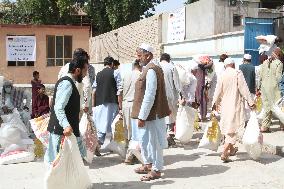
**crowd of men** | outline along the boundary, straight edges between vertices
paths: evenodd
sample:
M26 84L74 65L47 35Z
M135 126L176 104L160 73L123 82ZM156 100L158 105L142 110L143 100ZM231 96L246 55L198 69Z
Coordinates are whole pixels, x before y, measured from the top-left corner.
M144 43L136 49L136 58L132 66L132 71L124 74L123 79L118 68L120 62L110 57L104 58L104 69L95 75L94 69L89 63L89 54L84 50L79 48L74 51L73 60L62 68L58 76L58 80L55 86L53 97L50 104L48 97L44 93L45 87L39 79L39 73L34 71L32 83L32 118L50 112L50 120L48 128L50 135L49 141L44 160L49 163L53 162L59 151L61 139L64 135L69 136L73 133L77 138L82 157L85 153L79 131L79 120L83 112L92 114L97 132L98 141L99 145L104 145L107 134L112 132L111 124L118 114L122 114L125 134L126 147L131 142L136 142L142 158L142 166L134 170L137 174L144 174L140 181L148 181L160 178L163 167L163 149L175 144L174 134L178 105L189 106L195 109L199 109L199 121L208 121L207 113L214 109L221 114L220 125L221 131L225 138L225 142L221 158L225 162L229 161L229 157L235 155L238 149L234 146L236 142L239 128L244 127L249 118L249 111L255 109L255 96L261 96L263 103L263 115L261 127L261 132L268 132L273 112L272 107L284 94L283 59L283 54L280 48L275 48L270 55L262 54L260 58L260 66L254 66L251 62L252 57L248 54L244 55L243 64L236 70L234 60L225 54L221 54L219 62L214 62L209 56L203 60L195 59L185 68L178 64L173 63L169 54L165 53L161 55L159 61L154 58L154 48ZM17 92L8 81L3 87L2 104L2 111L6 113L17 105L15 99L11 97ZM125 161L126 164L132 164L137 158L128 150ZM186 70L186 82L180 80L178 66ZM100 156L100 149L97 147L95 155Z

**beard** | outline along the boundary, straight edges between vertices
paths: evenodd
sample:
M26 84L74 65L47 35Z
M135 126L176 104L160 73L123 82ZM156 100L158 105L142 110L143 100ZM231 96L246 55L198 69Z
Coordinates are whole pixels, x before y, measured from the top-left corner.
M146 66L147 63L141 61L140 60L139 65L142 67Z
M81 73L79 76L78 74L77 81L78 83L82 83L83 77L83 75Z

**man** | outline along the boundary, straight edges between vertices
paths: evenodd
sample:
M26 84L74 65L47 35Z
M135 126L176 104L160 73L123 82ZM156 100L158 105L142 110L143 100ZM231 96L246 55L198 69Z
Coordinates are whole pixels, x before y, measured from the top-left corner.
M49 104L49 98L45 93L45 86L42 84L41 84L37 86L38 91L38 95L37 98L36 98L34 103L36 104L34 106L35 110L35 118L36 118L45 114L49 113L50 109Z
M256 93L256 83L255 68L253 64L252 66L251 59L251 55L247 54L245 54L243 60L243 64L242 64L239 66L239 70L242 71L243 74L247 85L251 94L251 96L253 99ZM246 121L248 121L250 117L250 108L246 103L245 110Z
M160 58L160 65L162 69L164 74L165 88L169 107L171 111L171 114L165 118L165 120L168 130L168 138L167 138L169 146L175 145L175 140L174 142L173 136L174 124L176 120L177 111L178 107L177 105L179 97L179 95L181 91L181 84L180 82L178 73L175 67L171 62L171 58L169 54L165 53L163 53Z
M280 93L279 83L281 80L282 75L283 71L283 64L280 60L283 55L283 54L281 50L282 49L276 48L273 52L270 58L263 63L261 67L260 74L260 83L261 87L262 101L264 112L264 118L262 122L261 132L270 132L269 128L271 123L273 106L274 106L277 101L281 98L281 91ZM283 122L280 126L282 127Z
M235 63L232 58L227 58L224 63L226 68L223 74L217 84L213 100L213 110L217 110L217 106L221 105L221 115L220 126L221 132L225 137L225 143L222 155L221 156L221 160L225 162L229 162L229 156L233 156L237 152L237 148L234 148L237 138L237 133L240 127L244 127L245 124L244 111L245 100L253 110L254 106L255 108L254 102L251 96L242 72L235 70Z
M50 133L50 137L45 156L45 161L50 164L53 162L60 149L60 143L63 136L69 136L73 133L80 140L79 122L80 104L80 97L79 93L75 84L76 81L81 83L87 72L88 62L83 54L81 56L74 58L71 62L69 66L69 74L63 77L57 81L54 91L53 104L51 108L51 112L49 124L47 129Z
M163 72L161 68L159 67L157 62L154 64L153 57L153 53L154 49L150 46L146 44L142 44L140 47L142 51L141 61L141 65L145 67L140 77L136 83L134 99L132 112L131 117L138 120L138 124L140 136L141 152L144 163L142 167L135 169L135 172L139 174L148 174L141 178L141 181L148 181L162 177L161 176L161 171L163 168L163 148L167 148L165 117L170 115L170 111L168 106L165 88Z
M192 107L196 109L198 108L198 104L196 103L195 94L197 84L197 80L195 76L196 73L198 68L198 64L197 63L193 61L190 66L188 74L189 82L188 84L183 86L182 89L181 93L182 95L182 99L179 100L179 103L182 105L186 105Z
M120 63L118 60L114 60L113 63L113 69L115 70L119 69Z
M255 71L255 68L253 64L252 66L251 59L251 55L247 54L245 54L243 60L243 64L239 66L239 70L241 70L243 74L245 79L250 92L254 97L256 90Z
M41 80L39 80L39 73L38 71L34 71L33 74L33 80L31 80L32 90L32 111L31 118L34 118L35 114L35 99L36 99L38 94L37 87L40 83L41 85Z
M94 121L97 129L98 141L100 145L104 144L106 133L112 133L111 126L114 119L122 108L121 81L121 77L118 69L116 70L113 69L113 63L114 59L111 57L106 57L104 60L104 69L97 74L96 79L93 85L93 106L95 107L94 112Z
M8 80L4 82L2 92L2 108L3 112L0 113L5 113L5 114L13 112L13 109L16 108L19 112L22 120L31 135L32 131L29 120L31 119L31 114L29 111L29 107L31 103L31 93L26 90L21 89L19 88L15 88L12 83L12 82Z
M76 86L79 92L80 96L80 106L82 111L86 112L86 113L91 111L91 102L92 91L91 86L91 80L94 76L92 75L95 74L95 73L91 66L88 63L88 68L87 75L84 77L82 82L80 83L76 82ZM89 61L89 56L87 52L83 49L82 48L78 48L74 50L73 54L73 58L77 59L75 58L82 56L88 61ZM59 79L67 75L68 75L69 69L69 64L71 63L67 63L61 68L59 73L58 75L58 79Z
M136 81L137 81L141 74L142 68L139 64L140 60L136 59L133 65L133 70L125 75L122 82L123 94L122 110L123 118L123 123L125 130L126 134L126 138L129 142L130 140L134 141L139 141L138 131L138 127L135 121L131 119L131 115L134 98L135 86ZM132 164L133 162L134 155L132 154L130 150L129 150L126 157L125 162L127 164Z

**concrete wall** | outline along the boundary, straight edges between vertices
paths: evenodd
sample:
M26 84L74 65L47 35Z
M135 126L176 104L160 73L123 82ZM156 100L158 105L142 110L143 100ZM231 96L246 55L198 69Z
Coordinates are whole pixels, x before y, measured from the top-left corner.
M71 35L73 39L72 42L72 49L80 47L88 51L89 47L88 43L89 37L89 27L71 26L46 26L24 25L0 25L0 58L0 75L3 75L4 77L14 81L15 84L29 84L32 78L32 72L36 70L40 72L40 77L44 84L52 84L57 81L57 77L60 67L47 67L46 58L46 35ZM37 55L35 64L31 67L27 66L20 67L16 66L7 66L6 55L6 43L5 43L7 35L36 35L36 55Z
M259 1L255 0L248 1L248 0L239 1L237 2L237 6L233 7L228 6L228 0L215 0L215 5L214 3L215 9L215 22L214 27L215 25L214 31L214 35L222 33L232 32L244 30L244 26L243 25L239 26L233 26L233 15L235 14L240 15L243 17L241 18L250 17L257 17L258 13Z
M90 44L90 49L91 63L95 64L103 62L104 58L109 55L119 60L122 64L133 62L136 56L136 50L142 42L152 45L155 49L154 57L160 55L160 46L162 38L161 22L162 18L159 14L155 16L151 17L131 24L101 35L91 38L89 42ZM117 32L117 38L116 34Z
M187 6L186 7L186 39L190 39L188 40L204 37L215 35L214 34L215 6L214 7L215 1L216 0L201 0Z
M218 35L210 36L209 37L186 41L174 44L165 44L164 47L164 51L172 55L173 60L181 61L185 61L190 60L193 55L200 54L207 54L213 57L217 57L221 54L225 53L231 56L238 56L238 55L242 56L244 51L244 33L245 32L242 31L238 32L232 32Z
M244 26L233 27L233 15L237 14L242 16L242 18L249 17L258 17L258 10L259 0L251 0L243 1L243 3L239 2L236 7L230 7L227 0L201 0L186 6L186 40L192 40L220 34L230 32L240 31L244 30ZM164 13L162 16L162 27L163 31L162 36L162 41L164 44L167 43L167 37L168 21L169 13Z

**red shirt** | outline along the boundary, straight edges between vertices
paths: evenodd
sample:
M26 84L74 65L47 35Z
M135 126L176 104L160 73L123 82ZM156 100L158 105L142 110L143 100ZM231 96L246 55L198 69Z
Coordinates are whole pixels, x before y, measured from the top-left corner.
M33 108L35 115L39 116L49 113L50 109L49 104L49 98L48 96L44 94L45 95L38 95L35 100L34 106Z

